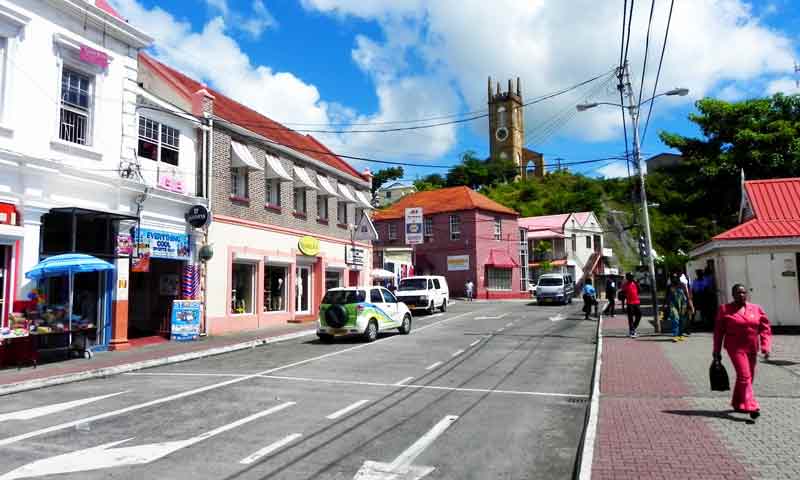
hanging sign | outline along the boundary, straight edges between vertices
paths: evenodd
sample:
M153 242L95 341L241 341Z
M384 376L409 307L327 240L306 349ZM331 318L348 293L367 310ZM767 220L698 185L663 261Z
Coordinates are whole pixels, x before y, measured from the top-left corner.
M421 207L405 208L405 241L407 245L421 244L424 242L423 233L423 210Z
M197 228L201 228L207 225L210 221L210 213L206 207L202 205L193 205L187 212L185 216L186 220L192 227Z
M362 248L350 246L345 246L345 262L349 268L354 269L360 269L364 264L365 250Z
M116 256L130 256L133 252L133 239L131 235L126 233L117 233Z
M185 260L190 260L189 235L141 228L136 230L136 244L138 255L142 257L147 256L154 258Z
M320 250L320 246L319 241L317 238L310 236L304 236L299 239L298 244L298 248L300 252L307 256L316 256Z
M198 340L200 332L201 308L201 302L197 300L174 300L172 305L171 326L171 339L174 341L191 341Z

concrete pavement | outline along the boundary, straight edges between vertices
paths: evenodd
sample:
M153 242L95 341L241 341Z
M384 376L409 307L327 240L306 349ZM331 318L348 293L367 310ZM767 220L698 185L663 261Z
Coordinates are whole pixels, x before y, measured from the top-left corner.
M444 478L475 479L498 478L566 478L571 476L585 418L593 362L595 323L578 320L577 307L538 307L519 302L454 305L447 313L415 318L412 335L389 334L373 344L345 340L328 345L309 339L299 339L122 375L4 396L0 409L1 480L60 474L59 478L249 478L324 479Z

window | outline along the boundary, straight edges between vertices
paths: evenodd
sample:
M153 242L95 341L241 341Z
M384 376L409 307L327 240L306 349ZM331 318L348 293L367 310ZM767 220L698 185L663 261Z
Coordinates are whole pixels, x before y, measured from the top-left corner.
M433 218L431 217L426 217L425 216L423 225L424 227L424 236L427 237L433 237Z
M286 302L286 289L288 269L284 266L265 265L264 272L264 301L263 308L264 312L286 311L287 307Z
M376 288L370 291L370 302L373 303L383 303L383 299L381 296L380 290Z
M506 127L507 125L507 115L506 108L502 106L501 106L497 109L498 119L498 126L499 128Z
M267 179L265 183L265 202L267 206L279 208L281 204L281 184L280 179L273 178L271 179Z
M337 206L337 221L340 225L344 225L348 223L347 220L347 203L343 201L338 201Z
M326 292L326 293L322 301L323 304L340 305L344 305L365 302L366 294L364 290L335 290Z
M139 125L138 156L155 161L161 161L177 167L179 158L179 142L180 132L176 129L159 123L146 117L139 116Z
M438 279L433 279L433 284L435 288L437 290L441 288L440 283Z
M232 263L232 284L231 299L231 313L236 314L250 314L254 313L254 298L255 300L254 289L255 265L247 263Z
M527 230L523 228L519 228L519 235L520 261L521 268L520 289L523 292L528 290L529 275L528 268L528 253L527 234Z
M502 268L492 268L487 268L488 273L487 278L489 290L511 290L512 274L512 269Z
M294 213L305 216L307 212L306 197L306 192L304 188L294 188Z
M576 234L572 234L571 239L571 246L572 252L577 252L577 238Z
M456 240L460 239L460 217L456 215L449 215L449 222L450 240Z
M385 198L387 199L391 199L392 197L392 191L388 190L385 193Z
M388 226L388 239L391 240L396 240L397 238L397 225L391 222Z
M384 288L380 288L381 292L385 301L385 303L398 303L397 299L394 294L393 294L388 290Z
M494 239L497 240L501 240L502 238L502 222L500 218L496 217L494 220Z
M233 197L245 199L249 197L248 190L248 171L247 167L234 167L230 169L231 171L231 196Z
M586 247L587 249L591 249L592 247L592 238L590 235L586 237Z
M61 85L61 100L59 134L60 139L70 142L83 145L89 144L90 111L91 107L92 81L89 77L65 67L62 72Z
M317 194L317 219L327 222L329 218L328 203L328 197L323 195Z
M342 276L341 272L337 271L325 271L325 287L326 291L331 289L336 288L341 286L341 280Z

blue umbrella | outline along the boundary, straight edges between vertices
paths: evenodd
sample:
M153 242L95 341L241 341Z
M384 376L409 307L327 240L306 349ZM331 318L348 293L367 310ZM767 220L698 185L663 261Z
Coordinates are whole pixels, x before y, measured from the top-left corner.
M45 277L67 275L76 273L101 271L114 269L114 266L108 262L86 254L71 253L54 256L47 258L39 263L24 275L30 279L37 279Z

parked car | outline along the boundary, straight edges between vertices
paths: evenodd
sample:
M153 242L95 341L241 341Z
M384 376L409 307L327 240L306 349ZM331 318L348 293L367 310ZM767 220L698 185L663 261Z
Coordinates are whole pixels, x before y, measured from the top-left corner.
M535 298L536 296L536 284L532 283L528 283L528 291L532 298Z
M444 313L447 308L447 304L449 300L449 288L445 277L441 276L415 276L402 279L396 292L398 299L405 303L412 310L425 310L429 313L433 313L437 307Z
M536 290L537 303L542 304L548 302L553 302L563 304L571 303L574 295L574 284L570 275L558 274L545 274L539 277Z
M401 334L408 334L411 330L412 315L408 307L400 301L386 288L376 286L372 287L358 287L336 288L328 290L323 298L319 314L317 335L323 343L332 341L335 337L353 335L361 335L369 342L376 340L379 332L397 328Z

